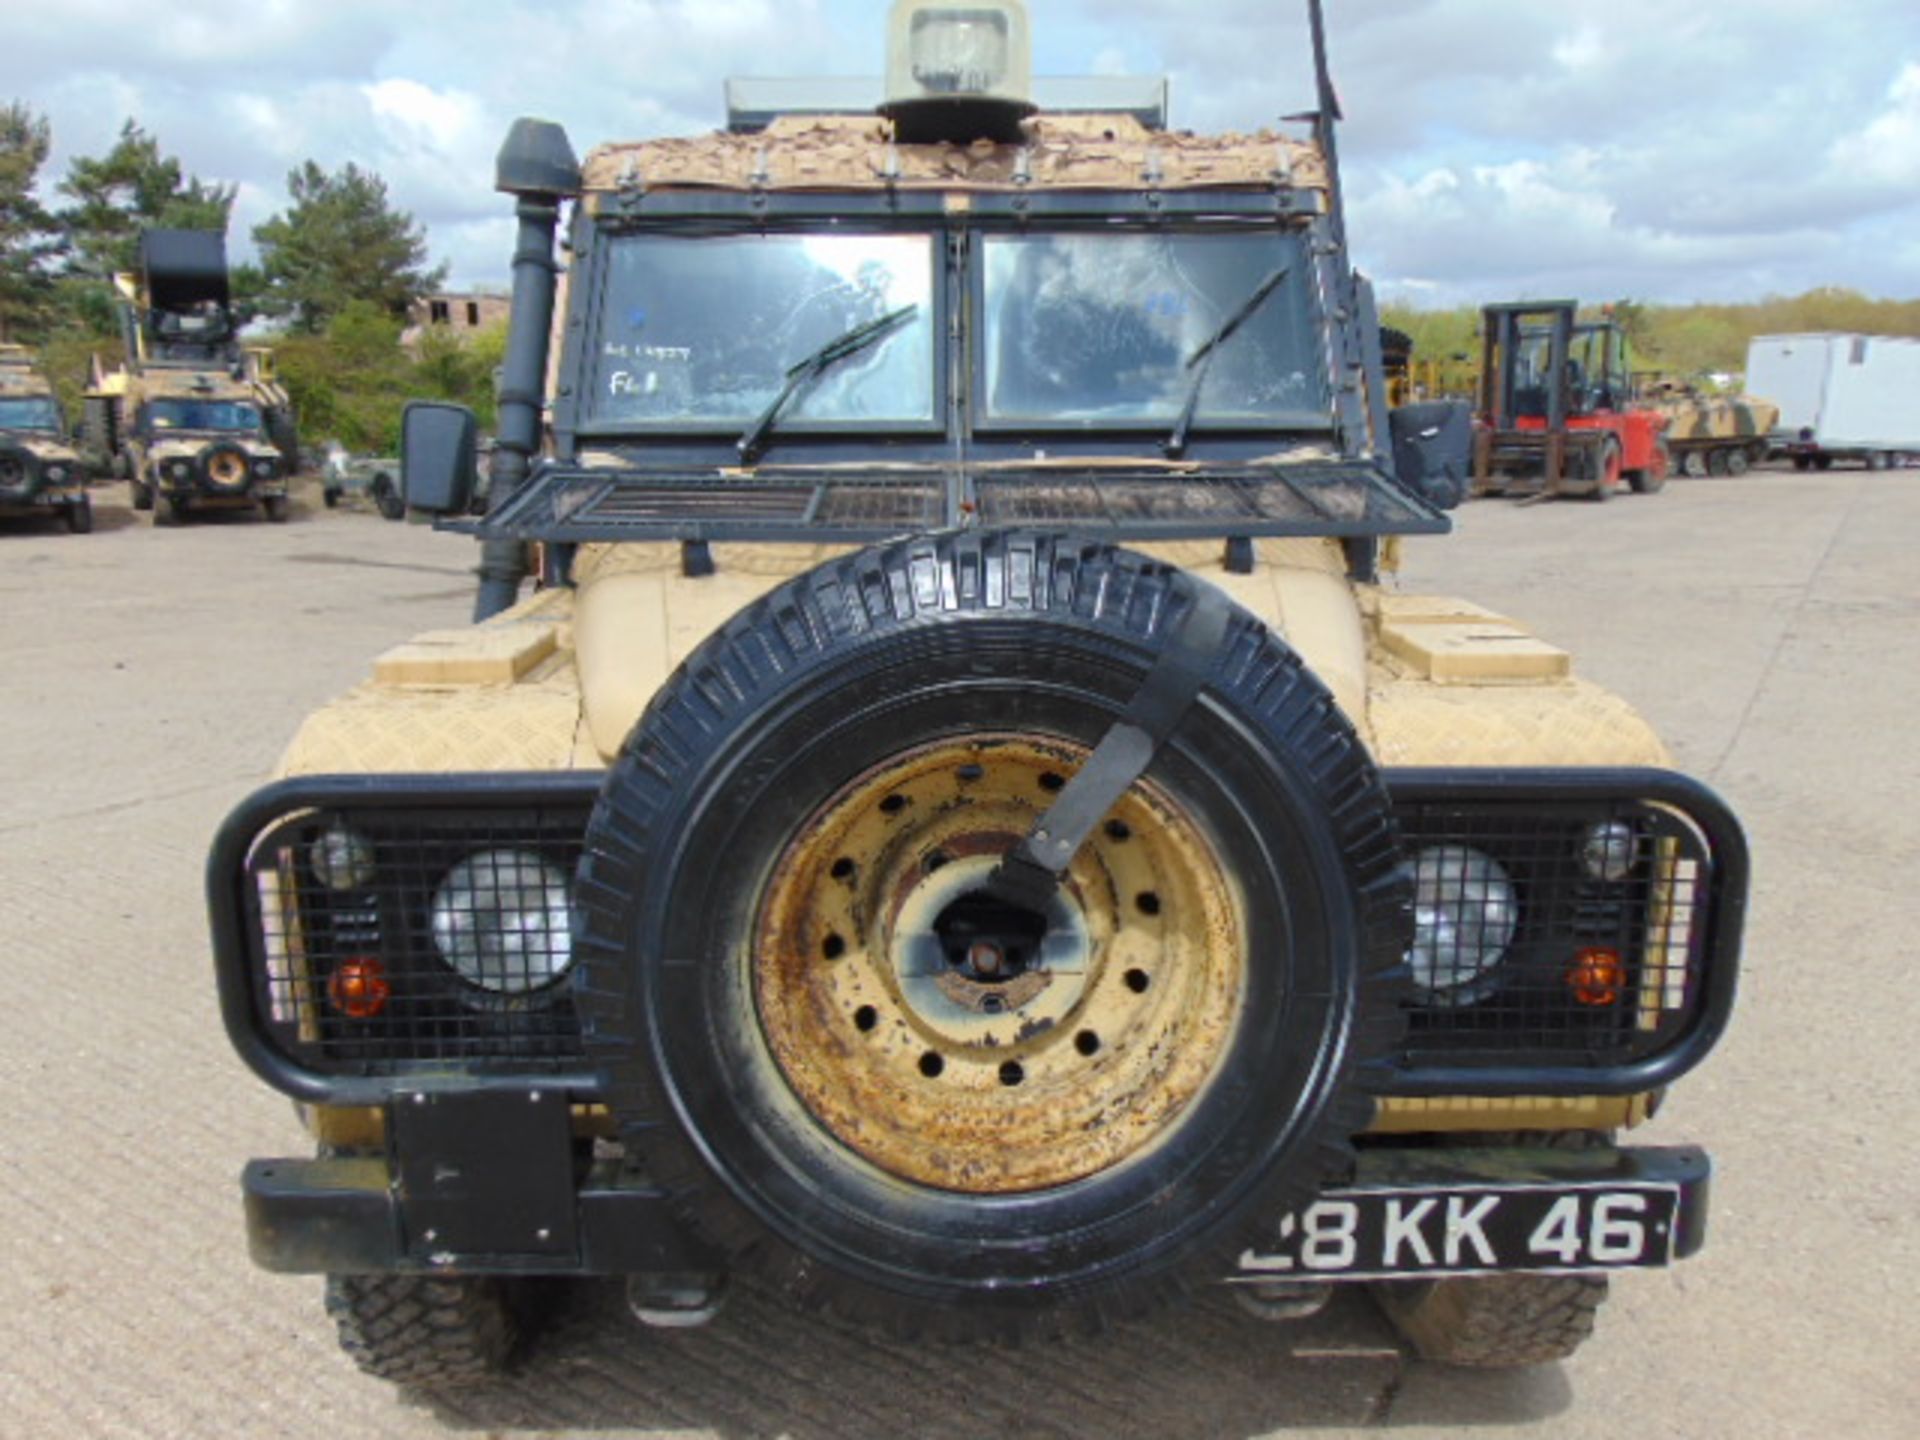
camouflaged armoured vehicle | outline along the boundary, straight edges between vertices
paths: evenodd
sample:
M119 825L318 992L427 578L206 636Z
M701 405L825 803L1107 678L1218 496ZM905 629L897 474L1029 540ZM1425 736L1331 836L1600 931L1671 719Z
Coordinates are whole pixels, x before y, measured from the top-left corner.
M1671 453L1675 473L1691 477L1743 475L1767 458L1781 412L1777 403L1755 397L1712 394L1689 382L1656 377L1642 387L1641 402L1668 419L1664 437Z
M1025 15L1016 3L896 6L892 105L813 104L752 131L600 147L581 165L556 125L517 123L497 175L519 206L513 313L488 514L469 517L472 417L414 405L404 421L408 499L485 545L479 624L422 635L379 658L370 680L305 721L272 784L239 806L214 844L208 883L226 1026L258 1076L298 1100L318 1153L249 1163L242 1182L253 1257L273 1271L322 1275L343 1346L371 1373L426 1386L468 1381L513 1353L529 1278L622 1275L643 1320L697 1323L744 1270L811 1304L938 1338L1069 1332L1221 1285L1267 1316L1306 1314L1338 1285L1370 1284L1421 1354L1470 1365L1552 1360L1582 1340L1613 1272L1672 1263L1703 1243L1708 1162L1697 1148L1625 1142L1722 1032L1733 994L1746 875L1739 827L1625 703L1573 674L1566 653L1465 599L1404 593L1387 572L1401 538L1448 528L1422 494L1461 483L1466 417L1453 409L1387 414L1372 306L1344 251L1329 84L1311 137L1175 135L1127 113L1034 112L1024 93ZM555 228L566 207L569 264L556 295Z
M96 355L85 405L88 446L129 485L133 507L178 521L192 511L260 507L270 521L285 521L297 455L290 399L274 374L270 351L241 344L231 302L223 239L216 232L149 230L141 235L139 273L115 277L123 319L125 359L112 367Z
M30 352L17 345L0 345L0 519L62 516L73 533L86 533L92 529L92 509L86 489L86 472L79 453L69 444L67 429L57 397L48 381L36 369Z

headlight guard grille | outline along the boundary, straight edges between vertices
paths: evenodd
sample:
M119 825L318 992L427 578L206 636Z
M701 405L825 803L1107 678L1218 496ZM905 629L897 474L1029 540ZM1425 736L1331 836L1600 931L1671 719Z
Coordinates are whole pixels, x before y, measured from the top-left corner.
M591 772L570 774L316 777L284 781L256 793L228 818L209 857L208 889L224 1019L240 1054L274 1086L316 1104L376 1104L424 1078L540 1077L589 1097L600 1087L585 1065L569 978L520 997L487 993L461 981L436 951L430 921L434 892L459 861L488 850L522 850L573 874L601 777ZM1731 1009L1748 881L1745 842L1735 818L1706 786L1664 770L1397 770L1385 774L1407 856L1431 846L1466 846L1494 857L1519 889L1519 920L1509 952L1468 1000L1436 1006L1409 998L1407 1032L1396 1058L1375 1077L1378 1091L1398 1096L1625 1095L1659 1088L1698 1063L1717 1040ZM357 889L331 890L313 866L312 842L339 825L371 842L376 878ZM1581 841L1590 826L1616 820L1634 828L1638 857L1624 878L1605 883L1582 872ZM388 990L377 1015L355 1018L327 986L344 961L375 959ZM1623 994L1610 1006L1575 1000L1567 969L1584 949L1618 956Z

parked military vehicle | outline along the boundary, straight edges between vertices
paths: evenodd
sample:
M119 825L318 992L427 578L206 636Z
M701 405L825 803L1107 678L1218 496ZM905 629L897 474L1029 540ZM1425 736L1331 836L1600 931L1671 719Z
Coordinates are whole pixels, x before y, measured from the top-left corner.
M1629 488L1638 493L1657 493L1673 468L1665 414L1636 403L1632 394L1624 334L1610 318L1580 322L1574 301L1528 302L1485 306L1478 424L1475 433L1472 493L1533 499L1569 494L1600 500Z
M1781 408L1765 398L1708 393L1692 383L1657 377L1638 387L1639 403L1666 417L1664 436L1675 473L1695 478L1710 476L1740 476L1768 457L1771 435L1778 423Z
M96 355L85 403L87 446L114 474L129 481L133 507L177 520L192 511L260 506L270 521L285 521L298 452L290 399L274 375L270 351L241 344L231 301L223 238L214 232L155 229L141 235L139 273L115 277L123 318L124 358L114 365Z
M1716 1043L1732 1003L1747 875L1739 825L1624 702L1572 674L1569 655L1473 602L1384 586L1381 565L1402 537L1440 534L1468 453L1462 408L1388 409L1371 294L1347 259L1324 45L1312 138L1174 134L1126 113L1035 112L1027 93L1027 14L1015 0L896 4L883 114L817 103L756 130L601 146L581 164L557 125L520 120L501 151L496 183L517 202L513 308L488 513L469 514L475 421L457 406L411 405L402 428L408 503L483 542L477 625L426 634L381 656L369 681L306 720L271 783L229 817L207 869L217 971L230 1039L261 1078L299 1101L315 1153L248 1163L242 1183L253 1257L272 1271L321 1275L343 1347L369 1372L413 1385L456 1386L505 1361L533 1323L518 1289L529 1277L620 1276L641 1319L684 1326L710 1317L736 1271L906 1335L1011 1339L1085 1329L1224 1282L1266 1316L1307 1314L1339 1285L1369 1284L1422 1355L1477 1366L1557 1359L1585 1338L1613 1273L1674 1263L1703 1244L1708 1161L1700 1149L1623 1141ZM564 207L571 264L556 294L555 236Z
M393 521L404 519L406 509L402 493L400 460L397 456L353 456L341 449L329 452L321 467L322 498L326 509L336 508L344 498L358 496L366 498L383 518Z
M62 517L73 533L88 533L92 527L92 512L82 459L69 442L67 426L57 398L49 382L36 370L31 353L21 346L0 343L0 519Z

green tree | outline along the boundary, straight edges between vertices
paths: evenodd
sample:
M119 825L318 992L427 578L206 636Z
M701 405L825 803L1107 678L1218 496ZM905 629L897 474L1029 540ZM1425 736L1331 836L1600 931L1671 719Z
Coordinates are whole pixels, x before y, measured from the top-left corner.
M369 304L396 318L444 280L445 266L429 268L426 239L410 214L393 208L383 179L350 163L331 175L309 160L287 177L292 206L255 228L252 235L260 251L265 313L285 318L298 331L316 335L355 301Z
M48 121L17 102L0 109L0 342L40 337L47 329L52 309L51 261L59 249L57 225L35 196L36 182L50 150L51 133Z
M58 190L73 202L58 214L70 245L69 272L102 283L135 266L139 232L151 227L226 231L237 187L206 182L185 173L178 159L162 153L158 142L133 121L127 120L114 147L105 156L75 158Z

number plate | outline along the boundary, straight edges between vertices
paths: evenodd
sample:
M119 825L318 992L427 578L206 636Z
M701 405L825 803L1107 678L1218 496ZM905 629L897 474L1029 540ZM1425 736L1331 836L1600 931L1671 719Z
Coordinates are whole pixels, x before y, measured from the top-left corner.
M1468 1186L1454 1188L1360 1189L1329 1195L1298 1214L1282 1218L1274 1245L1242 1254L1234 1279L1242 1281L1348 1279L1353 1280L1487 1274L1508 1271L1559 1273L1662 1266L1672 1263L1680 1186L1668 1183L1610 1182L1604 1185Z

